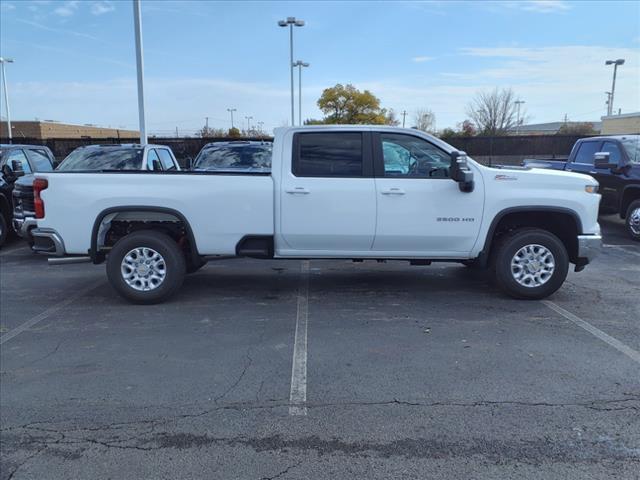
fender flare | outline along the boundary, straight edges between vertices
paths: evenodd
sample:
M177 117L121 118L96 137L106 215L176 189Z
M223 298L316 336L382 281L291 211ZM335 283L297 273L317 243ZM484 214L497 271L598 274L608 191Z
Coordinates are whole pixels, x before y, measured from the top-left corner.
M508 207L498 212L493 219L486 234L483 248L478 256L479 261L482 266L487 264L496 229L500 221L507 215L515 213L524 213L543 212L567 214L572 217L576 225L578 235L583 234L583 228L581 220L578 214L574 210L564 207L542 206L520 206L518 207Z
M99 229L102 221L107 215L114 213L119 213L136 211L162 213L175 216L184 224L188 239L192 247L192 254L193 260L198 260L200 256L192 229L186 217L180 212L174 209L165 207L149 206L139 205L141 206L128 205L126 206L111 207L101 211L97 216L95 220L92 228L90 248L88 253L94 264L100 263L103 261L97 247Z

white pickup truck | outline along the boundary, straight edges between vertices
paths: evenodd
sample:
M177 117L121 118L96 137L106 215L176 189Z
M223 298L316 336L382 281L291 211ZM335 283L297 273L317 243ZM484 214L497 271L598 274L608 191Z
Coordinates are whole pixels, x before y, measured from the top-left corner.
M33 232L36 251L72 258L57 261L106 261L108 279L117 292L135 303L152 303L164 300L179 289L185 275L200 268L207 260L229 256L286 259L348 259L403 260L419 265L443 261L490 268L500 288L513 297L539 299L554 293L564 281L571 262L579 272L602 247L597 217L599 201L598 183L588 175L534 168L493 168L480 165L441 140L416 130L376 126L312 126L279 128L275 132L271 171L258 173L182 172L127 172L111 173L53 172L37 174L34 183L37 228Z

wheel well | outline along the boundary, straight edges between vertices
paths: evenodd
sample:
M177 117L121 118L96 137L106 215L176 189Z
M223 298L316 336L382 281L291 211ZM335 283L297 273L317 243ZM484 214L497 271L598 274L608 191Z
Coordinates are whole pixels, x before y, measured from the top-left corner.
M535 210L533 211L519 211L507 213L500 218L487 239L490 245L485 245L485 250L488 259L489 258L500 237L509 232L526 227L540 228L556 235L562 242L567 250L571 263L576 263L578 256L578 241L577 237L581 232L581 228L578 220L571 213L560 211L555 211Z
M620 217L624 219L626 216L627 210L630 204L634 201L640 199L640 188L627 188L623 193L620 209Z
M104 212L97 218L93 228L90 254L95 264L104 261L106 255L118 240L129 234L139 230L154 230L164 233L176 241L183 251L187 260L194 259L200 259L191 229L187 221L179 213L166 210L153 210L129 208L122 210L113 210Z

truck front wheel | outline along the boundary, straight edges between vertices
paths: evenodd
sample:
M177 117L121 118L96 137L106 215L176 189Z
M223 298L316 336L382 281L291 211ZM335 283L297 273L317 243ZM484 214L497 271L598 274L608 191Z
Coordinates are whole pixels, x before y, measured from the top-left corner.
M181 250L175 241L166 234L151 230L142 230L130 234L124 237L117 242L110 252L107 259L107 275L112 286L119 294L133 303L150 304L162 302L174 294L182 285L186 270L185 259Z
M511 297L523 299L541 299L550 295L560 288L567 276L569 263L568 254L564 245L556 236L546 230L531 228L524 228L506 234L498 243L493 260L496 280L499 287Z
M640 241L640 200L634 200L629 206L626 213L626 227L629 235L632 239L636 241Z

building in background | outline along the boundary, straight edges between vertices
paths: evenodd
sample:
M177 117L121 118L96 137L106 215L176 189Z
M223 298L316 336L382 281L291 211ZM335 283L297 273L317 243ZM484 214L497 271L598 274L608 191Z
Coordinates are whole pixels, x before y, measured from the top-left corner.
M640 112L600 117L602 120L602 125L601 134L640 134Z
M567 128L582 126L586 124L590 124L595 133L601 133L602 122L598 121L576 122L570 121L566 122L560 121L558 122L550 122L546 123L522 125L517 128L513 128L509 133L511 135L553 135L558 134L560 130L563 126Z
M55 121L34 121L11 121L14 142L19 142L21 138L44 140L52 138L81 139L80 138L90 139L93 138L112 138L135 139L139 138L139 132L134 130L119 129L103 127L88 124L82 125L67 124ZM7 122L3 120L0 124L0 138L4 139L8 139Z

